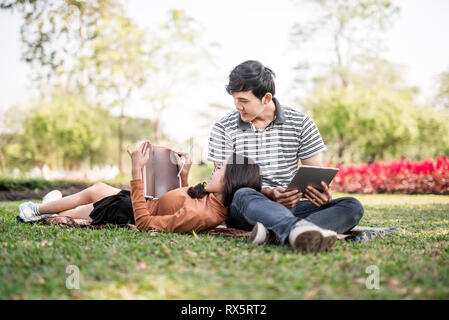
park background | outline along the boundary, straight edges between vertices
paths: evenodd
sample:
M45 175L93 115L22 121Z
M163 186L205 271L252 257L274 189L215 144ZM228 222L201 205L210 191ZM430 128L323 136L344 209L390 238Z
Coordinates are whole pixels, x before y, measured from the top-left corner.
M0 13L1 33L0 168L2 176L23 177L70 177L94 180L116 178L125 183L130 171L130 164L124 149L128 143L135 145L144 139L179 150L187 150L194 142L193 159L195 164L206 163L209 130L214 122L234 109L232 98L224 89L229 73L237 64L250 59L259 60L276 72L277 98L284 104L311 115L317 124L329 151L323 153L325 164L361 163L399 159L421 160L448 154L449 44L444 39L449 26L446 16L449 6L446 1L396 1L346 1L333 3L324 1L238 2L166 1L157 4L143 1L58 1L50 3L39 1L4 1Z
M312 116L329 150L323 153L323 162L341 169L332 185L336 196L355 193L365 206L364 225L403 227L407 232L363 246L364 252L354 244L337 244L335 252L308 260L293 255L287 248L256 249L237 240L231 241L173 235L152 242L142 235L135 236L148 246L146 250L125 261L118 257L134 247L123 231L79 231L69 244L59 244L66 231L56 236L54 226L47 226L43 235L39 228L14 224L17 201L2 202L2 297L14 298L61 297L74 298L109 297L204 298L349 298L448 298L447 243L449 176L449 44L447 40L449 1L384 0L182 1L59 0L55 1L0 0L0 193L4 200L39 199L49 190L57 188L68 194L99 181L127 188L130 177L130 162L125 150L127 143L136 146L145 139L181 151L194 145L190 184L207 181L213 166L207 162L208 134L213 123L234 109L232 97L224 90L231 69L245 60L259 60L276 73L276 96L282 103ZM85 275L90 289L84 292L68 291L44 274L57 272L50 266L51 254L39 258L29 250L57 250L57 265L65 266L71 258L81 265L89 265L84 242L97 239L103 235L103 245L113 249L107 256L90 247L97 260L119 265L104 269L110 276L100 275L96 269ZM363 290L363 270L373 259L384 273L385 291L377 292ZM148 278L141 286L126 286L129 279L120 277L121 271L133 269L130 278L139 277L139 270L146 270ZM238 282L224 280L230 269L250 277L242 292ZM41 265L41 274L29 276L26 265ZM228 253L219 251L222 246L232 246L232 255L242 263L238 267ZM212 286L204 286L196 280L197 275L215 280ZM223 258L213 275L205 264ZM282 273L268 272L274 260L281 265ZM260 269L249 267L250 259L261 259ZM315 266L327 262L333 276ZM147 251L160 260L159 264L142 256ZM187 270L178 264L188 263L193 269ZM311 284L303 277L308 271L311 275ZM389 259L380 261L379 251ZM230 290L220 292L225 282ZM211 247L218 256L210 258ZM414 269L408 263L416 258ZM121 238L125 246L116 246ZM22 281L31 276L30 284Z

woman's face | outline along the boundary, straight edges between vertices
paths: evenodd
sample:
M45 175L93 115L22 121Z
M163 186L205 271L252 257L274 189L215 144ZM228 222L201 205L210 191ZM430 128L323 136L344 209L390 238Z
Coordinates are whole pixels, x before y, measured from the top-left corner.
M221 193L223 189L224 185L224 178L226 167L226 162L216 168L215 168L209 181L205 189L209 192L214 192Z

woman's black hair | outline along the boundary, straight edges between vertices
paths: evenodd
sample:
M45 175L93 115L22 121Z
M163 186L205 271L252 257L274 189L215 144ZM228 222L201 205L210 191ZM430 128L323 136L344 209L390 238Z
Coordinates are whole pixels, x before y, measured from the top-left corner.
M260 172L260 167L249 158L233 153L230 159L226 163L226 168L224 176L223 203L225 207L230 206L234 195L237 190L244 187L248 187L260 192L262 185L262 176ZM202 182L193 187L191 187L187 190L189 196L193 198L202 198L210 193L205 189L206 183Z
M234 92L251 91L258 99L262 99L266 93L271 93L274 98L275 94L275 86L274 79L275 75L272 70L262 65L260 62L252 60L248 60L235 67L231 72L229 76L229 82L225 89L230 95Z

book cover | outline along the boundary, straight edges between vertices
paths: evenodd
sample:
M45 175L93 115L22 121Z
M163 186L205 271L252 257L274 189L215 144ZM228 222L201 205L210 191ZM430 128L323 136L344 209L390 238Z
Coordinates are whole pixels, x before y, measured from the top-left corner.
M146 164L142 169L142 173L144 188L144 194L145 198L150 198L155 199L159 198L167 192L174 189L181 187L181 178L177 176L178 170L176 152L168 148L146 144L144 151L145 154L146 149L150 147L149 158Z

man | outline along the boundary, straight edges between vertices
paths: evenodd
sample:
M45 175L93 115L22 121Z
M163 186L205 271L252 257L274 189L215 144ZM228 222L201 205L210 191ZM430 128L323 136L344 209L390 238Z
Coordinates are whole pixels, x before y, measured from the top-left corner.
M363 215L363 207L359 201L351 196L332 200L332 194L328 186L322 181L324 192L309 186L304 194L305 200L299 201L304 195L296 190L286 192L286 188L295 175L298 168L298 161L305 165L322 166L321 152L327 149L313 120L307 115L292 108L282 106L275 97L274 73L257 61L246 61L234 68L230 74L226 90L233 98L237 110L230 113L215 123L210 134L208 156L208 161L213 161L216 169L220 167L228 155L234 152L253 159L262 168L263 184L261 192L246 188L238 189L229 210L228 226L245 230L252 230L250 241L257 244L272 242L288 242L296 249L304 253L326 251L337 241L336 233L344 233L357 225Z

